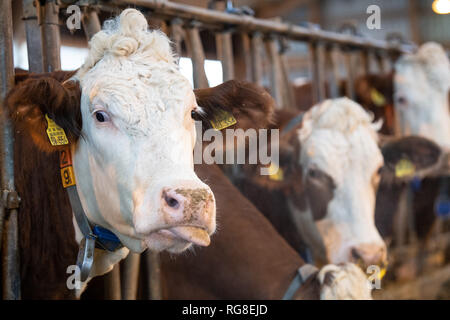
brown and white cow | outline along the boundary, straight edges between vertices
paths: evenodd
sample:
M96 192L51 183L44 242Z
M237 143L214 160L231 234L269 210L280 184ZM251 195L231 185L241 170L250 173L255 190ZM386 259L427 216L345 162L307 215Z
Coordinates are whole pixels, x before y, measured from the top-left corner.
M209 187L196 176L193 166L193 148L196 139L193 116L198 111L206 121L214 116L214 109L206 107L200 110L189 82L180 74L167 37L159 31L148 31L145 17L135 9L124 10L118 18L106 24L106 28L94 36L90 43L90 53L84 65L75 74L59 72L51 74L21 76L16 80L21 81L8 95L7 104L15 129L15 174L17 189L22 199L19 216L22 292L23 298L52 298L73 297L74 292L67 289L67 267L76 263L78 243L82 236L71 210L67 194L62 187L59 169L59 146L51 146L46 132L47 126L46 115L64 130L70 144L77 191L89 223L108 229L116 235L125 247L112 252L96 249L94 263L90 278L107 272L130 251L140 252L146 249L176 253L183 251L193 244L208 245L210 236L216 229L214 196ZM264 100L258 99L258 94L251 95L252 103L237 106L228 104L237 96L248 96L244 89L256 92L251 84L227 85L215 104L228 109L263 108ZM242 110L255 115L258 111Z
M372 122L372 118L356 103L346 98L325 101L315 106L305 113L302 120L281 137L280 148L280 164L284 178L271 180L270 176L250 177L250 182L245 182L249 175L239 183L241 189L276 226L283 229L283 233L297 249L301 250L302 240L312 248L317 263L338 263L350 261L360 263L365 267L372 265L383 266L386 262L386 247L375 226L374 220L375 198L379 176L378 172L383 164L383 157L378 146L378 138L377 134L380 124ZM283 129L293 117L280 112L276 127ZM270 196L277 190L281 190L280 200ZM267 189L267 194L262 195L261 186ZM302 239L294 234L299 231Z
M422 45L415 54L404 55L395 63L394 90L394 101L396 114L402 135L419 135L428 138L446 148L450 148L450 114L449 103L450 75L450 63L446 53L441 45L431 42Z

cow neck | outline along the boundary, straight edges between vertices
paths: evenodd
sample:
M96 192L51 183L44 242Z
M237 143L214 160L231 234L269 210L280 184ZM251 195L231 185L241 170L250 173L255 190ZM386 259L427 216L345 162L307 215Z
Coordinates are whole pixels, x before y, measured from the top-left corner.
M74 217L80 230L83 235L78 253L77 264L80 268L81 280L83 281L87 279L93 264L94 254L94 249L96 248L113 252L124 247L116 235L109 230L97 225L92 226L87 217L83 209L77 190L70 149L67 144L60 152L60 168L62 183L67 192Z

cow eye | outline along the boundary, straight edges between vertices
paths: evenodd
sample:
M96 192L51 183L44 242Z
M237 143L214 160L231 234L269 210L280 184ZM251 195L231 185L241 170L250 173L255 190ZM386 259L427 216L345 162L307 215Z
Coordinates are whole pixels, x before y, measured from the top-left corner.
M396 100L397 104L402 105L403 105L407 103L407 99L404 96L400 96L396 98Z
M96 111L94 115L95 115L96 120L101 123L106 122L110 120L109 115L104 111L99 110L101 111Z
M191 117L193 120L194 118L195 120L196 114L195 110L192 110L191 113Z
M308 173L310 177L314 178L318 178L320 175L320 171L316 169L310 169Z

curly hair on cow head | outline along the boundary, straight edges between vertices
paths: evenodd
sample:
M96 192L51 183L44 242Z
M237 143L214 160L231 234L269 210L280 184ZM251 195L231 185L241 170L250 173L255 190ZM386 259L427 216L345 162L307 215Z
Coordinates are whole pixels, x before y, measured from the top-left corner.
M162 32L158 30L149 30L147 21L143 14L137 10L133 9L126 9L117 17L104 22L103 30L95 34L89 43L89 55L75 77L80 78L92 68L101 60L106 57L116 58L125 57L140 61L147 64L155 64L163 62L176 66L176 61L175 56L171 48L171 43L167 36Z

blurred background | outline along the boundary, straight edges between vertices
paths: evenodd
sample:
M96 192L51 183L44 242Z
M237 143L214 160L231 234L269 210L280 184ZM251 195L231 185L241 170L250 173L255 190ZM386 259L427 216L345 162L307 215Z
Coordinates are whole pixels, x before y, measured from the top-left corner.
M325 30L340 32L355 32L363 36L378 39L389 39L396 41L413 42L418 45L428 41L435 41L441 43L448 51L450 47L450 19L447 14L450 10L450 1L446 0L289 0L236 0L232 1L218 0L170 0L173 2L221 10L231 6L260 18L281 20L296 25L319 27ZM87 54L87 42L81 29L71 34L63 23L61 27L62 44L61 51L62 70L72 70L79 67ZM307 43L289 42L286 46L286 62L290 71L289 78L295 83L300 84L309 80ZM28 70L27 55L25 41L25 32L22 21L21 8L22 1L16 1L14 9L15 55L15 66ZM221 63L214 57L216 49L211 46L205 46L206 56L205 69L211 87L220 84L223 80ZM366 9L371 5L377 5L380 9L380 16L381 20L380 29L369 29L366 24L367 20L370 15ZM192 65L190 59L183 57L180 61L180 66L184 74L192 82ZM212 36L203 31L202 35L203 41ZM268 85L269 80L265 77L263 84ZM214 39L209 40L203 43L214 43Z

